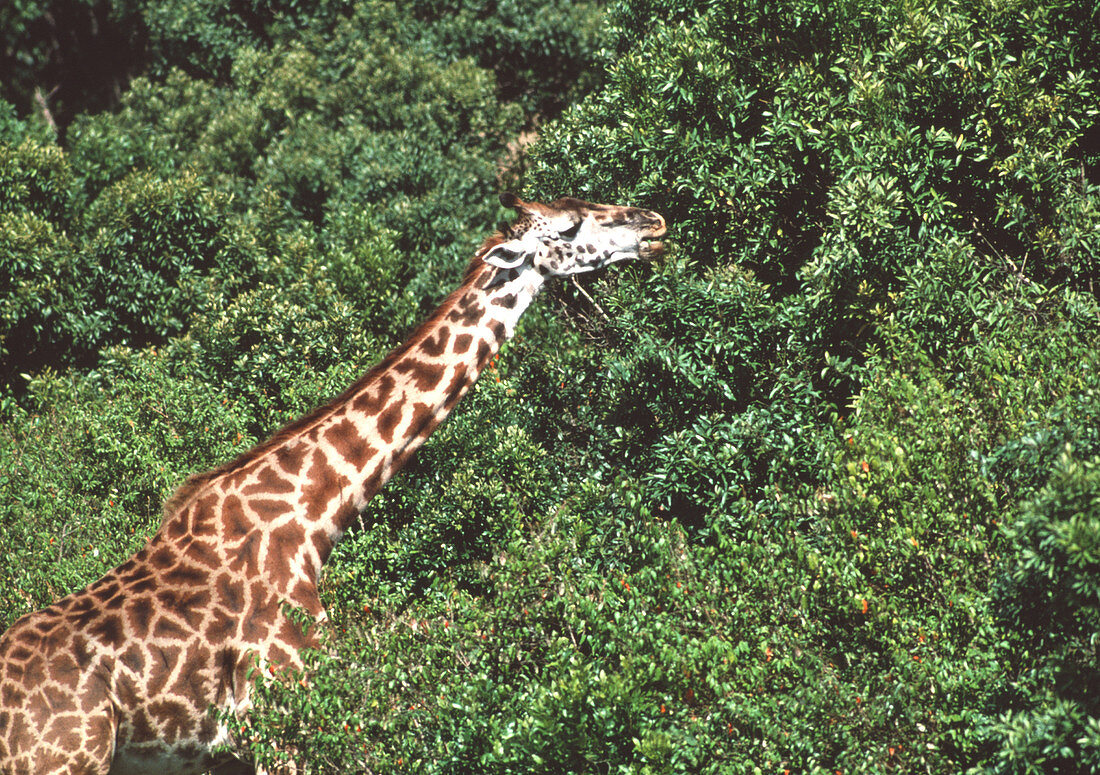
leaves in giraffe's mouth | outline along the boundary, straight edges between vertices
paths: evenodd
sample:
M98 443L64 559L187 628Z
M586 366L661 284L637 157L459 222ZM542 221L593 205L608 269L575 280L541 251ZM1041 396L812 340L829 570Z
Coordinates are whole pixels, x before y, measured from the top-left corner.
M653 259L661 255L665 249L665 243L657 238L664 236L667 230L664 221L658 216L656 216L656 222L648 229L640 235L638 252L640 258L647 259Z

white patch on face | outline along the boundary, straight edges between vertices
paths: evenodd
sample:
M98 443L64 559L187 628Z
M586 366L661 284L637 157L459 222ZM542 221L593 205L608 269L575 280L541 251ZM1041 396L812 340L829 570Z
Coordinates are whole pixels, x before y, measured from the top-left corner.
M553 221L554 232L548 238L548 247L544 247L539 259L545 264L553 255L552 246L556 243L563 247L562 256L565 260L557 266L551 266L550 275L569 275L597 269L610 263L639 257L639 241L636 230L629 226L601 226L592 216L587 216L578 224L571 216L563 215Z
M561 215L549 224L551 233L560 235L571 230L576 226L576 222L572 216L566 215ZM583 229L592 220L586 216L580 228Z

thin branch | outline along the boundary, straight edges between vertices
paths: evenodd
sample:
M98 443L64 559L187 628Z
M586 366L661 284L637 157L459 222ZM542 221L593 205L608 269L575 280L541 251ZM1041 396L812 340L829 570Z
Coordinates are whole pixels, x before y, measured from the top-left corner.
M57 90L57 86L53 88L48 95L43 93L42 88L36 85L34 95L34 101L38 106L45 120L55 135L58 134L58 128L55 120L49 108L47 100L52 97Z
M577 281L575 276L571 276L571 281L576 288L605 319L610 319L606 313L583 288Z

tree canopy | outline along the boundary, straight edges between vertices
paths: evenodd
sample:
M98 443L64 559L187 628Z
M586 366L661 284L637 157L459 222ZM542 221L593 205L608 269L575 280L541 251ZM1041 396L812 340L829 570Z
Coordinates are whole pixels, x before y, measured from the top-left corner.
M89 582L136 550L159 523L159 504L185 476L226 460L338 391L391 347L453 286L469 254L502 215L495 194L510 185L534 199L564 195L657 209L671 224L669 259L555 288L528 315L500 360L403 473L374 499L332 557L321 590L331 618L307 683L270 681L239 739L260 762L292 749L306 772L797 772L1076 773L1100 766L1100 432L1100 72L1100 16L1089 2L620 0L609 3L401 0L253 3L21 0L0 10L4 77L0 122L0 626Z

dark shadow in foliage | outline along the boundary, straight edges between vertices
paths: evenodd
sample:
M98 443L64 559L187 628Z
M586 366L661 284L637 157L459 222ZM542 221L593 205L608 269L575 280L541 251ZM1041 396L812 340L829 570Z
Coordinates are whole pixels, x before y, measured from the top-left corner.
M1084 130L1070 149L1070 155L1082 159L1081 168L1082 182L1092 185L1100 185L1100 143L1100 120Z
M754 264L746 262L754 270L761 281L771 287L772 294L781 299L802 289L803 283L799 270L808 262L821 241L824 231L822 224L826 219L826 207L829 189L833 182L833 175L826 168L820 154L808 147L805 154L791 156L792 174L799 183L781 194L775 201L773 212L775 224L783 231L784 237L781 250L767 261ZM834 341L843 341L846 332L839 332Z
M145 68L147 35L139 13L109 0L90 3L73 0L33 0L29 3L4 3L0 12L0 71L5 75L0 81L0 97L16 106L21 115L48 112L61 138L74 117L80 113L95 112L115 107L131 78ZM34 4L33 10L24 7Z
M422 23L432 33L434 45L452 57L474 57L480 66L495 72L501 100L521 102L528 114L544 120L556 116L578 93L591 87L600 74L595 61L599 15L597 4L552 0L537 7L513 0L401 0L397 4L403 13Z

